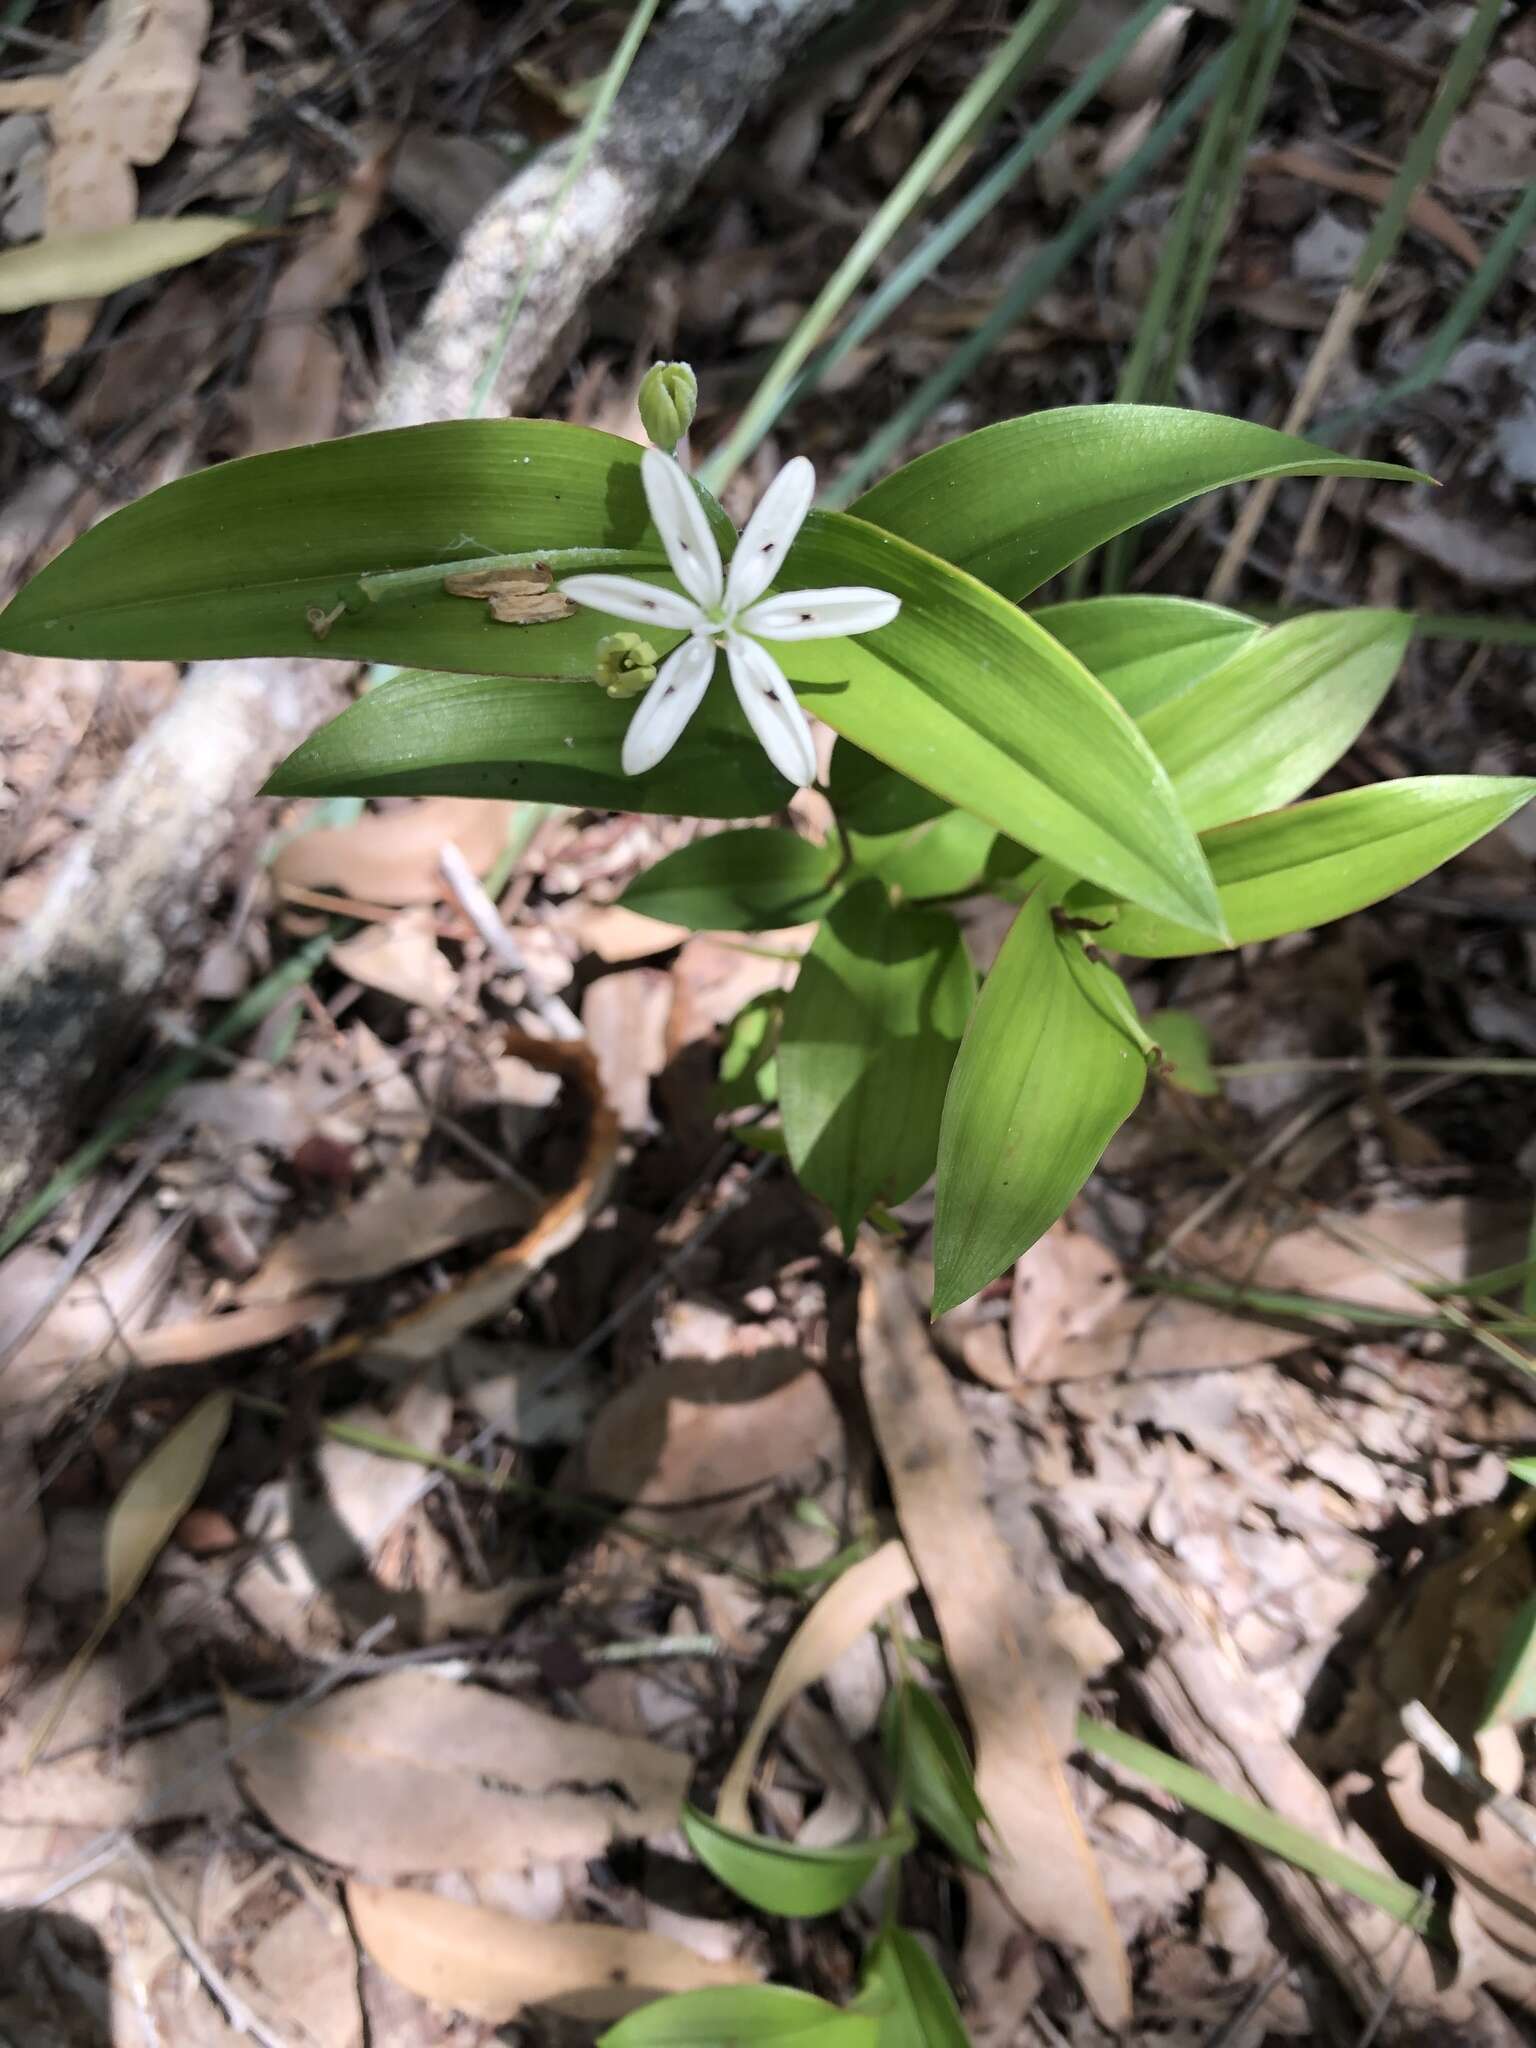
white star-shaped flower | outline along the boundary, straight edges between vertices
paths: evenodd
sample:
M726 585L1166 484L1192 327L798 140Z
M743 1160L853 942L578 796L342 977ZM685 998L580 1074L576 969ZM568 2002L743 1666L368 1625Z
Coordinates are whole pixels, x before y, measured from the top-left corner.
M888 624L900 610L900 598L871 587L839 587L764 595L787 555L811 505L816 475L809 459L794 457L775 477L741 535L727 574L702 505L687 475L672 457L652 448L642 457L641 474L647 501L681 594L629 577L593 573L564 578L558 588L577 603L626 620L685 631L689 636L665 659L627 729L621 756L625 773L640 774L655 766L671 749L701 701L714 672L717 651L724 651L738 700L771 761L790 782L803 786L813 782L817 765L809 723L776 659L762 640L789 642L862 633Z

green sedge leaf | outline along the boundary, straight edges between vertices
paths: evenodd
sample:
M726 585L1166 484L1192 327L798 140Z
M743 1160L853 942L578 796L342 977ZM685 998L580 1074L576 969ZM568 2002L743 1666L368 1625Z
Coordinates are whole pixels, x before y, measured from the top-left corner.
M917 1819L938 1835L960 1861L985 1875L990 1866L978 1829L987 1817L975 1790L973 1766L960 1733L939 1699L923 1688L904 1681L891 1689L882 1711L880 1727L882 1741L894 1775Z
M840 856L835 845L818 846L786 829L746 829L696 839L637 876L620 899L626 908L695 930L761 931L805 923L819 918L831 903Z
M548 563L557 574L597 566L632 574L666 570L640 485L640 447L614 436L557 422L506 420L443 422L364 435L224 463L162 487L90 529L29 582L0 617L0 646L59 656L184 659L261 655L306 655L484 674L589 675L600 627L591 612L531 626L497 622L482 599L449 595L443 578L508 554ZM617 551L624 560L584 559L593 551ZM679 636L648 634L661 652ZM712 511L727 546L730 528Z
M850 1248L862 1217L874 1202L898 1203L914 1192L933 1172L945 1089L975 991L973 975L957 924L944 912L893 908L882 885L871 879L852 888L826 916L785 1005L777 1062L784 1129L797 1177L830 1207Z
M1300 795L1340 758L1370 720L1396 673L1413 628L1410 617L1394 611L1357 610L1306 616L1274 627L1141 720L1141 729L1171 777L1186 816L1200 830L1280 807Z
M933 819L893 833L872 835L850 832L849 838L855 866L862 872L878 876L899 898L912 899L953 895L978 886L986 875L989 856L998 836L992 826L962 810L948 809Z
M728 818L760 815L782 807L790 792L750 731L730 690L712 688L678 744L648 776L630 777L620 767L620 748L632 708L577 678L548 679L410 672L378 686L316 732L284 761L267 783L267 794L286 796L406 794L512 798L584 807Z
M1117 595L1061 603L1036 609L1031 616L1078 659L1111 692L1130 716L1138 720L1179 694L1260 635L1264 629L1257 621L1222 607L1183 598Z
M1216 828L1203 836L1234 945L1281 936L1352 914L1417 881L1508 819L1536 794L1536 779L1469 776L1407 778L1343 792ZM1210 938L1127 907L1117 914L1092 891L1077 891L1068 901L1074 912L1112 918L1101 942L1117 951L1143 957L1177 957L1215 950Z
M904 1830L881 1837L814 1850L726 1828L688 1803L682 1813L683 1832L697 1857L723 1885L760 1910L793 1918L815 1917L838 1910L864 1886L883 1860L904 1854L912 1840Z
M699 1989L658 1999L630 2014L600 2037L598 2048L734 2048L781 2048L877 2048L877 2023L871 2018L843 2010L808 1993L775 1985L730 1985Z
M903 601L900 616L879 631L846 640L781 643L774 649L811 709L857 746L941 797L1122 897L1186 922L1217 924L1209 877L1165 774L1133 722L1078 662L1026 616L953 567L845 514L811 513L788 559L784 580L808 587L853 583L889 590Z
M1206 491L1263 477L1350 475L1406 482L1424 479L1396 465L1360 461L1248 422L1175 408L1105 405L1051 410L990 426L916 458L855 501L855 515L949 560L1014 601L1022 599L1075 560L1123 531Z
M968 2048L968 2036L954 1996L941 1971L921 1943L904 1929L892 1928L883 1933L867 1958L857 2009L879 2021L879 2048Z
M1082 951L1077 934L1056 931L1046 890L1038 887L1016 920L982 989L951 1078L941 1126L935 1230L935 1315L958 1305L1013 1263L1062 1214L1142 1095L1146 1074L1146 1057L1103 1000L1091 998L1066 954L1069 947Z
M1185 1092L1208 1097L1221 1095L1221 1085L1213 1070L1209 1032L1199 1018L1187 1011L1170 1009L1153 1013L1145 1021L1146 1032L1156 1045L1162 1060L1161 1077L1171 1085Z

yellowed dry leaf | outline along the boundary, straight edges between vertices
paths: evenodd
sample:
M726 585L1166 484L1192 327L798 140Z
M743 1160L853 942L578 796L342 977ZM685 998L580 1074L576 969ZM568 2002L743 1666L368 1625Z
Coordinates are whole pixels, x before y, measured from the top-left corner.
M676 1825L691 1770L690 1761L647 1741L556 1719L511 1698L421 1671L403 1670L336 1694L243 1745L236 1767L251 1797L280 1829L308 1850L349 1869L398 1874L454 1869L509 1870L541 1858L597 1856L615 1839L655 1836ZM242 1743L270 1717L269 1706L229 1693L224 1700L232 1740Z
M561 906L550 921L556 931L570 934L582 950L591 953L608 964L619 965L671 950L689 938L689 928L651 918L617 904L596 904L577 898Z
M343 364L342 354L321 323L323 313L342 299L362 274L361 238L374 219L387 185L388 148L382 148L359 165L326 223L285 265L274 285L260 339L252 355L246 386L233 397L232 408L243 426L245 452L257 453L325 439L335 432L340 406Z
M539 1923L426 1893L351 1882L346 1900L360 1942L380 1968L422 1998L492 2023L505 2023L532 2005L549 2006L572 2018L597 2023L613 2020L651 1996L756 1980L759 1973L743 1961L710 1962L668 1937L610 1926Z
M864 1391L908 1550L931 1604L976 1745L976 1790L995 1835L994 1879L1028 1927L1065 1949L1102 2024L1115 2029L1130 2023L1129 1965L1102 1880L1072 1799L1063 1763L1072 1746L1083 1672L1053 1636L1047 1604L1019 1579L986 1506L986 1481L974 1440L952 1385L889 1259L871 1248L861 1251L860 1342Z
M455 992L456 980L453 968L439 947L431 912L409 910L386 925L376 925L333 947L332 963L358 982L434 1012L445 1008Z
M885 1610L917 1589L917 1577L904 1544L892 1540L842 1574L816 1603L784 1649L748 1731L720 1789L715 1813L723 1826L750 1831L747 1798L761 1748L773 1723L797 1694L821 1680L833 1663L875 1624Z
M496 801L447 797L421 800L383 813L367 813L351 825L300 833L284 845L271 864L274 881L281 886L340 889L369 903L401 907L438 903L448 893L438 861L445 843L456 844L476 874L485 875L505 846L514 805Z
M129 1363L139 1368L189 1365L236 1354L272 1343L333 1311L337 1297L326 1294L306 1294L291 1300L262 1302L253 1307L161 1325L125 1342L114 1340L100 1357L99 1369L113 1369ZM53 1352L43 1347L36 1356L39 1364L62 1364L75 1354L72 1347Z
M520 568L500 568L450 573L443 579L446 594L485 601L493 621L524 626L560 621L575 614L575 602L553 587L553 575L549 568L543 564Z
M188 215L132 221L114 229L53 234L0 253L0 314L83 297L98 298L127 284L189 264L254 233L250 222L209 215Z
M208 32L212 0L107 0L105 34L90 55L66 75L50 115L54 147L48 170L44 225L48 235L128 226L137 213L137 188L133 168L156 164L172 143L198 83L200 53ZM49 368L80 345L89 331L97 302L89 299L56 304L50 311L42 348Z
M477 1238L525 1229L534 1211L523 1188L504 1182L467 1182L445 1177L422 1184L403 1172L383 1176L374 1191L339 1214L300 1226L273 1249L256 1273L241 1285L238 1297L244 1303L284 1301L325 1284L343 1284L379 1277Z
M35 1760L64 1713L76 1683L87 1668L103 1638L137 1590L175 1528L200 1491L214 1455L227 1431L232 1412L232 1396L221 1391L204 1398L134 1471L108 1516L104 1541L105 1608L96 1628L72 1661L52 1709L33 1737L27 1761Z

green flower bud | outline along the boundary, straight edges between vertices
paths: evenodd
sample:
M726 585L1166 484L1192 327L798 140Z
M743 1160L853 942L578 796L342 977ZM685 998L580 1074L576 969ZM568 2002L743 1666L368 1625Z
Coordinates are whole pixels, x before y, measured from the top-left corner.
M690 366L684 362L655 363L642 380L638 397L638 409L642 423L651 442L670 455L690 428L697 408L697 380Z
M612 699L625 699L636 696L647 689L656 676L659 658L654 648L636 632L627 631L606 635L598 643L596 653L596 679Z

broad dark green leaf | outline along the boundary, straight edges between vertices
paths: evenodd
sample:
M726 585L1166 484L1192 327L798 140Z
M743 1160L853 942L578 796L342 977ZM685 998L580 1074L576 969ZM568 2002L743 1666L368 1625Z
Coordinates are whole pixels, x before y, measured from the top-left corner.
M590 674L595 635L590 614L528 627L495 622L484 601L447 595L443 576L491 556L595 549L624 551L623 573L666 565L639 484L640 447L613 436L556 422L509 420L438 423L360 436L229 462L166 485L100 522L33 578L0 617L0 644L24 652L65 656L185 659L249 655L313 655L435 669L548 676ZM658 649L678 636L657 633Z
M985 1875L990 1865L978 1830L987 1817L975 1790L973 1767L961 1735L940 1701L924 1688L904 1680L892 1688L881 1714L881 1737L894 1774L914 1815L943 1841L959 1860Z
M1145 1029L1162 1056L1161 1077L1171 1085L1186 1092L1208 1097L1221 1095L1220 1082L1213 1071L1210 1038L1205 1026L1193 1013L1176 1008L1153 1013L1145 1019Z
M951 807L940 797L903 776L845 738L834 747L828 781L828 795L841 823L850 830L876 837L902 831L944 814Z
M664 921L698 930L759 931L809 922L820 917L834 898L832 882L841 858L836 844L818 846L786 829L743 829L694 840L640 874L622 895L623 906Z
M1013 600L1022 599L1074 560L1149 517L1223 485L1269 476L1338 474L1412 482L1417 474L1390 464L1362 462L1244 421L1175 408L1106 405L1054 409L985 428L916 458L855 501L856 515L949 560Z
M761 815L781 807L791 793L751 733L729 688L713 687L677 746L651 774L630 778L620 767L620 746L634 706L609 699L598 687L579 678L544 679L410 672L370 691L295 750L271 777L267 793L286 796L428 794L513 798L589 807L728 818Z
M912 899L952 895L979 885L986 874L989 856L998 836L993 827L966 812L950 808L934 818L900 831L878 835L849 833L854 860L858 870L878 876L899 898Z
M975 983L958 928L944 912L893 908L882 884L871 879L852 888L827 915L786 1003L777 1060L783 1121L791 1160L802 1183L829 1205L849 1246L872 1202L900 1203L933 1172L945 1088L972 1001Z
M1215 915L1208 875L1167 780L1134 723L1079 663L1026 616L954 568L845 514L812 513L788 560L784 581L809 587L851 583L887 589L902 599L901 616L878 632L844 640L781 644L776 650L808 706L848 739L937 795L1129 900L1196 924ZM1172 898L1193 906L1193 915L1174 908Z
M1281 936L1354 913L1416 881L1502 823L1536 794L1536 779L1469 776L1411 778L1350 790L1214 829L1203 836L1234 945ZM1174 957L1216 950L1210 938L1128 908L1117 914L1091 890L1073 893L1071 907L1086 916L1112 918L1102 942L1118 951L1144 957Z
M1114 1003L1089 999L1081 982L1082 945L1075 933L1057 933L1046 889L1038 888L1020 913L982 989L951 1078L941 1128L935 1232L935 1315L959 1304L1005 1269L1058 1218L1088 1177L1112 1136L1140 1100L1147 1061L1137 1042L1113 1018Z
M705 1988L655 2000L633 2012L600 2037L599 2048L753 2048L792 2044L792 2048L877 2048L877 2023L870 2017L846 2011L808 1993L775 1985L732 1985Z
M935 1962L915 1936L901 1928L886 1929L867 1958L857 2008L879 2021L879 2048L968 2048L968 2037L952 1991Z
M1411 618L1393 611L1358 610L1310 615L1274 627L1141 720L1141 730L1168 771L1188 820L1199 830L1278 808L1300 795L1340 758L1367 724L1394 677L1411 634Z
M1262 625L1240 613L1197 601L1173 597L1118 595L1067 602L1038 608L1031 615L1106 686L1132 718L1139 719L1176 696L1262 633Z
M688 1803L681 1814L684 1833L698 1858L723 1885L760 1910L794 1918L814 1917L836 1911L861 1889L883 1860L903 1854L912 1845L910 1833L898 1831L870 1840L813 1850L726 1828Z

